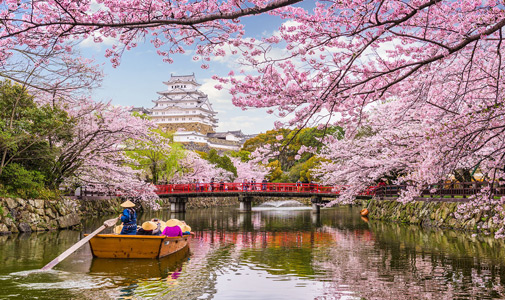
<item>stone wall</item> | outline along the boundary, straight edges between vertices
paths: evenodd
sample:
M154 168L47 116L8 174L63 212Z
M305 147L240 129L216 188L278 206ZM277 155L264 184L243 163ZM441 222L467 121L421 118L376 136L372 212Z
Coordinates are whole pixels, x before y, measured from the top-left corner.
M237 141L232 141L223 139L215 138L208 138L208 141L214 144L218 144L232 146L239 146L239 148L242 144L241 142Z
M79 202L68 198L61 200L26 200L18 198L2 198L0 201L0 234L22 232L41 231L68 228L79 225L81 221L81 217L79 213Z
M238 206L239 204L238 197L204 197L200 198L190 198L186 205L186 209L203 208L207 208L223 206ZM265 202L272 201L283 201L287 198L279 197L258 197L253 199L253 204L258 205ZM170 208L170 204L168 198L163 198L159 200L159 204L164 208ZM301 198L296 200L308 206L311 205L310 198Z
M176 132L179 128L184 128L184 130L188 131L192 131L199 132L205 135L208 133L213 133L215 132L212 126L205 124L197 122L189 122L185 123L170 123L160 124L159 126L164 128L168 131Z
M456 229L472 231L484 231L488 233L492 233L504 226L502 222L494 222L493 217L498 213L501 221L503 218L503 209L490 209L487 215L480 212L470 213L465 217L456 218L458 206L462 203L452 202L435 202L417 201L405 204L396 201L380 200L370 200L370 203L364 202L369 211L369 219L375 219L413 224L429 227L451 228Z

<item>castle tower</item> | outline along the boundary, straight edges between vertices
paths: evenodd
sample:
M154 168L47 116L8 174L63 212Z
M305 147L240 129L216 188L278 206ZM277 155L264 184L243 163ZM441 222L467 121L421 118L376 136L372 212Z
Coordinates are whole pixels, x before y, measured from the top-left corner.
M167 86L167 90L158 92L159 96L157 100L153 100L154 106L150 111L150 115L152 119L158 126L167 130L176 132L174 140L180 142L187 142L206 143L208 133L215 133L217 126L216 112L213 109L207 95L197 89L201 85L196 82L194 74L193 75L175 76L171 75L169 81L163 83Z

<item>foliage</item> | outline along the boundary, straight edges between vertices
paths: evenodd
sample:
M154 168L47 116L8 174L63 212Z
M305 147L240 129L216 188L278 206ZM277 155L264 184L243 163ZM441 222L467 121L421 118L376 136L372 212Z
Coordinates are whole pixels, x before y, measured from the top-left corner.
M228 171L218 167L207 160L202 158L196 153L192 151L188 151L185 156L180 162L181 167L173 177L173 183L187 183L195 181L204 182L210 182L211 178L215 181L230 181L230 179L234 177L234 174Z
M282 180L284 173L281 168L281 165L279 161L278 160L274 160L274 161L269 162L267 166L266 166L269 171L268 177L271 182L281 182L284 180Z
M237 176L237 169L234 165L230 158L225 154L224 153L221 157L215 149L211 149L206 156L207 157L202 157L207 160L212 164L219 168L220 168L229 172L234 175L231 177L227 179L232 182Z
M251 153L248 151L242 149L238 151L230 151L229 153L230 157L232 157L241 158L239 159L243 162L247 162L251 159L250 157Z
M237 175L234 182L243 182L243 180L249 181L253 179L257 182L261 181L265 178L269 171L265 167L260 164L255 163L252 161L243 162L240 157L232 157L231 160L237 171Z
M181 144L173 142L173 133L167 132L161 129L150 129L147 139L139 140L131 140L127 142L127 146L126 155L131 159L129 166L137 170L143 170L144 176L150 177L153 184L159 184L160 181L167 182L170 180L180 167L179 162L185 155L184 149Z
M4 168L4 170L0 176L0 179L6 188L6 192L12 194L17 195L22 197L33 198L37 198L41 193L44 189L44 176L40 172L32 170L27 170L22 166L16 163L11 163Z
M88 37L99 43L109 38L117 43L105 52L114 66L118 66L122 52L134 48L139 40L149 40L166 62L173 62L172 56L194 47L194 59L203 61L202 68L207 69L211 56L221 57L239 55L244 66L239 75L231 72L226 77L215 77L220 83L217 88L229 87L233 103L242 108L265 108L282 118L287 117L287 125L304 127L308 124L339 125L345 128L346 138L342 141L336 136L324 140L323 157L334 162L321 167L321 176L326 183L348 183L348 195L385 176L401 174L396 180L410 185L402 196L404 200L412 199L423 185L447 179L456 170L478 168L491 181L505 177L502 169L505 164L504 78L505 64L503 36L503 4L499 1L335 1L316 1L311 11L293 4L301 0L229 1L180 1L148 0L139 8L137 1L102 1L98 7L86 1L47 2L7 1L1 3L3 27L0 31L0 62L5 63L19 47L70 51L69 40ZM239 18L262 13L287 21L260 40L247 38ZM283 142L270 144L261 154L279 156L275 170L288 171L298 159L308 160L310 155L305 156L289 146L287 134L282 131L277 134ZM83 163L95 159L117 165L119 155L110 160L102 150L98 157L65 151L80 157L76 162ZM87 169L89 177L96 169L106 170L104 164ZM72 165L70 174L75 173L79 165ZM360 133L364 127L371 130ZM100 148L97 142L91 148ZM113 143L123 142L118 138Z
M1 155L0 172L0 181L8 192L19 195L24 189L28 197L36 197L45 187L51 187L51 162L59 152L55 145L67 140L71 139L72 121L64 110L48 105L37 105L24 87L18 84L12 84L9 80L0 82L0 151Z
M332 135L338 138L342 138L344 133L342 127L332 127L321 130L316 128L304 128L300 130L281 129L268 131L246 141L242 151L250 152L256 155L258 151L268 148L266 151L260 154L261 157L270 157L269 161L266 162L272 173L269 176L272 181L287 181L296 182L299 178L307 182L313 179L310 175L310 170L316 166L315 159L311 160L320 150L323 146L323 138L328 135ZM279 163L272 163L275 161Z
M314 175L312 170L318 167L321 163L321 162L325 160L317 156L313 156L304 162L300 162L292 167L289 171L288 177L290 182L296 182L298 179L302 182L309 182L317 180L315 175Z

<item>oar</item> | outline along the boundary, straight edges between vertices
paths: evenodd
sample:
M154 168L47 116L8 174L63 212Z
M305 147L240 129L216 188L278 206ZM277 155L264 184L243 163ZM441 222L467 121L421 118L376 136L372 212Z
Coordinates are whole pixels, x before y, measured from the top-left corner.
M109 227L111 227L115 225L119 218L118 216L118 218L110 219L104 222L104 224L96 230L75 244L64 252L49 263L42 268L41 270L49 270L62 261L70 255L96 235L105 229Z

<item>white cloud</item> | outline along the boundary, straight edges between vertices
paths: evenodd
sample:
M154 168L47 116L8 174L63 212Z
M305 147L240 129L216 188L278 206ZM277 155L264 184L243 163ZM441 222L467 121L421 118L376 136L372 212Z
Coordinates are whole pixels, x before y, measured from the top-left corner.
M83 40L79 43L79 47L84 48L92 49L97 51L101 51L103 46L108 47L113 46L111 45L117 44L118 40L117 38L105 37L98 33L95 34L100 37L101 37L102 41L103 42L96 43L94 40L93 36L90 36Z
M211 78L207 78L202 80L203 82L199 89L200 90L206 94L207 94L211 103L226 104L227 106L232 105L231 95L229 94L228 89L222 88L224 89L219 90L215 88L215 85L220 83L219 82Z

